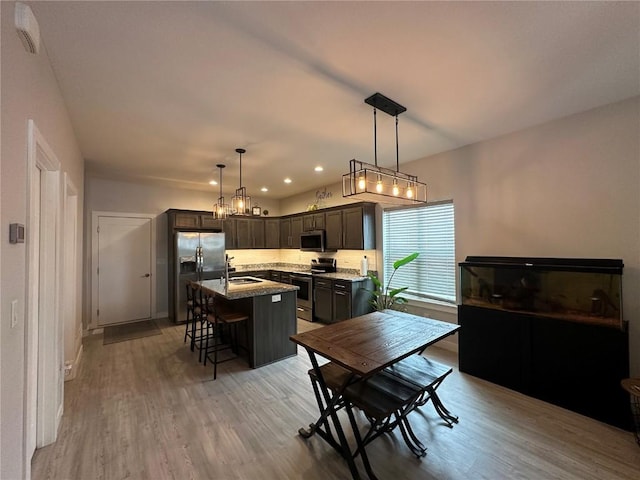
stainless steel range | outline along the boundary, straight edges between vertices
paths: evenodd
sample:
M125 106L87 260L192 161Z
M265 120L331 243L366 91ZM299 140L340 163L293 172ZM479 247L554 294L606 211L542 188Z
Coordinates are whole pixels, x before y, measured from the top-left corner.
M302 319L309 321L313 321L313 273L328 273L336 271L336 263L335 259L329 258L320 258L312 260L309 272L296 272L291 274L291 284L298 286L297 297L297 316Z

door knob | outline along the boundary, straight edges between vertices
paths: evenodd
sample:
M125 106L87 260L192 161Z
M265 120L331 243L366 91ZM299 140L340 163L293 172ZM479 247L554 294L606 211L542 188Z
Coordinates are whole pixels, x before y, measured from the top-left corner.
M145 277L150 277L150 274L148 273L142 276L144 277L147 278Z

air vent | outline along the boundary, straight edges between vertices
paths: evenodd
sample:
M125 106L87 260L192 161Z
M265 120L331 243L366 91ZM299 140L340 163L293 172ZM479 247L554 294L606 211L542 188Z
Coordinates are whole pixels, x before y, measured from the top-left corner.
M40 44L40 35L38 23L30 7L22 3L18 2L15 7L15 24L18 35L28 53L36 54L39 52Z

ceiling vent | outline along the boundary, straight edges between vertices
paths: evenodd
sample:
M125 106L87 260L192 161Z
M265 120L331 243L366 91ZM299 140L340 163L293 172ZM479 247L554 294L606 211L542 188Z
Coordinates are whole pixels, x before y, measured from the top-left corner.
M39 52L40 44L40 35L38 23L30 7L17 1L15 8L15 25L19 36L25 48L28 53L36 54Z

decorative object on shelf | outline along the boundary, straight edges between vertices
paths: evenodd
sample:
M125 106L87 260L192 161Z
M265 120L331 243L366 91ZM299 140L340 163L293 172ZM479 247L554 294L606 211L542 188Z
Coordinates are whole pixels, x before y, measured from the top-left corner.
M222 170L226 166L223 164L218 164L216 165L219 170L219 175L220 195L217 202L213 207L213 214L214 218L223 219L227 218L230 213L230 206L224 202L223 192L222 185Z
M253 206L252 209L252 215L256 216L260 216L262 212L261 208L258 206Z
M344 197L358 196L363 199L385 203L404 204L427 203L427 188L426 184L419 182L417 176L404 173L399 170L398 123L398 115L406 111L405 107L379 93L376 93L365 99L365 102L373 107L374 127L374 164L365 163L354 159L350 160L350 168L349 173L343 175L342 189ZM377 155L377 136L376 113L378 109L390 115L395 117L396 147L396 170L378 166Z
M269 211L265 209L265 210L262 211L262 213L265 217L266 216L269 214Z
M239 181L240 187L236 189L235 194L232 198L231 205L232 214L237 215L246 215L251 214L251 200L242 184L242 155L247 151L242 148L238 148L235 150L239 155L239 162L240 170Z
M373 272L369 272L367 276L371 279L374 284L375 289L371 292L374 298L369 302L375 310L380 310L389 309L396 305L402 305L409 302L406 298L397 295L409 288L407 287L403 287L394 289L390 289L391 282L398 268L409 263L414 260L419 256L419 253L415 252L406 257L398 260L393 263L394 270L389 279L386 286L384 289L382 283Z

